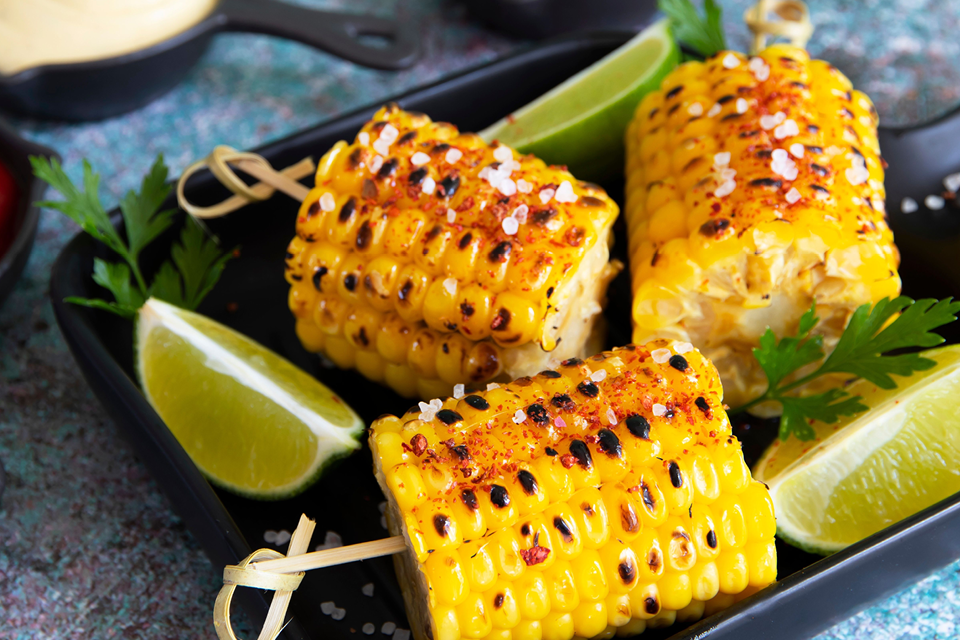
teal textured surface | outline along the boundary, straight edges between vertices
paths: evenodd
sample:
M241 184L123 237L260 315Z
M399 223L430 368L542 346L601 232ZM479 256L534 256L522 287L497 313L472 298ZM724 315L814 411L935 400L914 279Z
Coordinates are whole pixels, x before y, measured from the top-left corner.
M0 455L8 471L8 487L0 511L0 638L120 638L212 638L211 614L222 568L211 565L138 461L124 446L78 372L54 324L47 293L51 262L77 228L58 214L46 210L42 217L37 246L21 282L0 312ZM393 16L419 24L424 56L415 68L397 73L365 70L300 45L263 36L221 35L187 80L170 94L135 113L98 123L65 125L18 120L14 122L26 136L60 151L70 174L78 178L81 158L87 157L101 174L101 195L108 208L138 182L158 152L164 152L173 175L220 143L247 149L523 46L469 23L458 4L436 0L301 0L300 4ZM810 52L834 63L875 100L884 124L916 122L942 113L960 101L960 43L956 38L960 0L814 1L809 3L816 28ZM960 637L960 563L956 563L818 636L830 640ZM739 18L749 2L723 0L731 47L745 49L749 38ZM240 621L238 630L248 638L253 632Z

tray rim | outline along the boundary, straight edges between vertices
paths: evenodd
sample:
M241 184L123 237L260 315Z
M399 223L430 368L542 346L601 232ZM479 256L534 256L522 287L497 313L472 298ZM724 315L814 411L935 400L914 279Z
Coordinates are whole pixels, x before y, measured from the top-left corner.
M189 488L198 504L206 505L203 514L219 532L225 547L210 549L204 539L211 537L210 532L203 536L191 529L216 567L238 561L252 551L214 491L144 397L135 383L99 340L84 316L93 316L96 312L62 302L67 295L66 266L68 260L88 256L95 241L79 232L61 250L52 269L50 292L57 322L86 379L100 400L100 392L110 392L142 421L140 428L148 428L160 452ZM670 636L671 640L696 640L709 638L718 633L733 633L759 616L775 614L778 608L796 600L803 590L816 587L846 569L883 560L880 556L896 544L908 541L916 542L936 528L951 525L960 528L960 497L958 493L839 552L816 561L755 594ZM472 77L499 71L571 48L622 44L633 33L623 31L602 30L570 34L542 42L382 100L350 110L341 115L263 145L253 150L269 159L310 137L324 132L363 123L375 109L386 102L424 99L470 81ZM822 624L816 624L817 633L853 615L957 558L950 558L939 564L909 573L895 585L856 602L844 614L823 619ZM243 598L253 590L243 590L238 594L249 614L262 618L270 601L262 596ZM898 134L936 124L955 113L950 112L932 120L911 126L887 129ZM289 638L310 638L293 618L284 632ZM195 178L189 189L203 188L214 178L205 175ZM171 498L171 506L183 518L182 507ZM121 224L117 209L110 212L115 225ZM101 400L108 412L112 414L107 403Z

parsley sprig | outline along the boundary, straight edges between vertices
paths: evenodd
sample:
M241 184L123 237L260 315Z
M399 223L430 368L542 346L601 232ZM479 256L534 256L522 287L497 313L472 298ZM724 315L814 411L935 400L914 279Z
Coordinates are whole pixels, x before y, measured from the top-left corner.
M676 39L699 52L705 58L727 48L722 25L722 10L714 0L704 0L703 4L704 16L702 17L690 0L659 0L658 6L661 11L668 16Z
M809 335L820 319L815 315L815 305L802 316L796 336L777 339L769 327L761 338L759 347L752 352L768 378L768 388L763 395L729 413L738 413L763 402L778 401L783 409L779 435L784 441L792 433L802 440L812 439L816 435L808 422L816 419L832 425L842 416L854 415L868 409L859 398L837 387L822 393L800 397L789 393L824 375L843 373L866 379L886 390L898 386L891 375L905 376L934 367L936 362L917 353L890 354L891 351L910 348L928 348L943 343L945 339L931 330L956 320L956 315L960 310L960 301L927 299L915 301L904 295L892 300L885 298L872 307L867 303L854 312L834 351L812 372L784 385L784 380L800 369L824 358L822 335Z
M168 169L160 154L142 181L139 192L129 191L119 203L124 223L125 239L112 224L99 199L99 176L84 159L82 189L72 182L56 159L50 161L42 157L31 157L34 174L65 196L64 200L38 202L38 206L58 210L77 223L88 234L103 243L121 258L123 262L109 262L100 258L94 258L93 280L113 295L114 301L76 297L66 298L68 302L108 311L132 319L148 297L155 297L187 309L195 309L216 283L232 253L220 252L215 240L207 238L197 223L189 221L185 224L178 243L173 244L170 260L164 261L149 287L139 265L140 254L148 245L171 226L176 209L159 210L173 187L167 183Z

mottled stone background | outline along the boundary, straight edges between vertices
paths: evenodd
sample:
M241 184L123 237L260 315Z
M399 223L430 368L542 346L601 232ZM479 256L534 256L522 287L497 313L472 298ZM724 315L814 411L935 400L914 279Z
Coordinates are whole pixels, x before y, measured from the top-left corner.
M210 618L221 568L211 565L135 457L127 450L83 381L56 328L47 296L50 265L76 227L52 211L43 213L37 245L22 281L0 312L0 453L9 473L9 485L0 510L0 638L213 638ZM424 56L414 68L398 73L365 70L300 45L260 36L221 35L180 88L140 111L100 123L67 125L15 120L24 135L57 149L76 178L81 158L88 157L102 175L101 192L105 205L112 208L123 191L135 186L157 152L164 152L174 175L217 144L249 148L466 67L484 62L525 44L496 35L468 21L460 5L439 0L311 0L304 4L381 14L419 23ZM811 53L835 63L875 100L884 124L908 124L951 110L960 97L960 43L957 38L960 0L816 0L809 3L817 30L810 45ZM960 634L960 567L957 563L826 632L821 639L957 638ZM746 48L749 37L740 19L749 2L722 0L731 47Z

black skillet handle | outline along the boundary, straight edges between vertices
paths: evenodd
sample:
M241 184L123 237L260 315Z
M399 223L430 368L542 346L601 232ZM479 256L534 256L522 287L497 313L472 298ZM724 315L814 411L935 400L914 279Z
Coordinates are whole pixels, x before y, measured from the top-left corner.
M410 67L416 60L419 53L415 30L390 20L368 16L323 11L297 6L276 0L221 0L218 9L226 19L225 30L260 33L288 38L307 44L361 65L377 69L396 70ZM367 46L359 40L359 36L377 36L390 42L386 47Z

